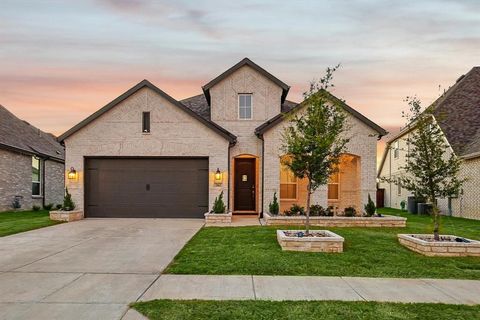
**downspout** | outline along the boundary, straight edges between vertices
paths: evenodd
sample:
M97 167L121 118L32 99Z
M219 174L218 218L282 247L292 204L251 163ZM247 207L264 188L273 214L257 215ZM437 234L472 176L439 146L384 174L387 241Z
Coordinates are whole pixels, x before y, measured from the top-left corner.
M228 153L227 166L228 177L227 182L228 180L227 191L227 207L229 212L232 211L230 207L230 194L231 176L230 168L231 166L231 161L230 157L231 153L231 148L236 144L234 143L229 143L228 149Z
M390 149L388 150L389 158L389 207L392 208L392 204L391 206L392 200L392 187L391 176L392 178L391 171L392 162L391 159L391 150L392 150L389 145L388 148Z
M262 177L262 188L261 193L262 197L260 214L260 218L263 218L264 199L264 147L265 143L264 139L263 134L258 134L257 132L257 136L262 142L261 155L262 171L261 173Z
M41 180L42 182L41 188L42 194L42 209L44 208L46 203L45 199L46 195L45 182L45 176L46 178L45 171L45 163L48 159L48 157L41 160L44 160L40 162L42 163L42 168L42 170L41 168L42 174Z

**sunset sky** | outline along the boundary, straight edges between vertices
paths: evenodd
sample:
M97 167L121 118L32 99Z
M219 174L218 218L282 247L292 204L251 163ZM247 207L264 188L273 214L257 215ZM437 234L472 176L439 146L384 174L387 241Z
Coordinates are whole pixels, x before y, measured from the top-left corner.
M326 67L341 63L342 67L336 75L334 94L389 131L394 132L402 125L401 111L405 109L404 97L416 94L426 104L430 103L459 77L480 63L480 1L342 1L164 1L130 0L34 1L0 0L0 103L18 116L45 131L59 135L143 79L149 80L175 98L180 99L201 93L201 86L246 56L292 87L288 99L298 101L311 79L321 77Z

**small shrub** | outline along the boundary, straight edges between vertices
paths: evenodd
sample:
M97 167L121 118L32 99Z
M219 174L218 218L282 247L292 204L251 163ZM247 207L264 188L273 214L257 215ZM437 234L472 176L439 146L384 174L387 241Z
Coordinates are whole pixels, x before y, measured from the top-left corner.
M404 201L403 199L400 203L401 209L403 211L405 211L406 203L405 199Z
M329 210L324 208L320 205L311 205L310 208L310 215L313 216L327 216L328 211ZM332 214L333 216L333 213Z
M62 208L62 204L58 204L54 207L58 210L60 210Z
M374 215L376 210L376 208L375 204L371 198L369 193L368 195L368 202L364 207L366 214L366 216L370 217Z
M285 210L284 213L287 216L296 216L305 215L305 211L304 207L302 207L297 204L293 204L289 210Z
M66 211L71 211L75 209L75 204L72 199L71 195L68 191L68 188L66 188L65 191L65 193L63 205L63 209Z
M279 205L277 197L275 191L274 195L273 200L269 205L269 212L274 215L278 215L279 211Z
M40 206L34 205L32 207L33 212L34 211L39 211L40 210Z
M225 212L226 207L223 200L223 190L217 198L216 196L213 207L213 212L216 213L220 214Z
M326 216L334 216L335 210L336 209L332 206L328 206L327 210L326 211Z
M347 206L344 210L344 215L347 217L352 217L356 215L356 211L354 207L352 206L348 207Z
M52 203L50 203L43 206L44 210L48 210L49 211L53 208L54 204Z

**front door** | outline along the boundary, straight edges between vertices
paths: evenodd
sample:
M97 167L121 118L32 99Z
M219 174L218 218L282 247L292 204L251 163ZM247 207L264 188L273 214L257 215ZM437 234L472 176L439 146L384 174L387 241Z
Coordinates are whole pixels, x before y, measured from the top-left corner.
M255 163L256 159L250 158L239 158L235 160L235 175L234 179L235 183L234 202L234 211L255 211L255 198L256 194L255 185L256 178L255 173Z

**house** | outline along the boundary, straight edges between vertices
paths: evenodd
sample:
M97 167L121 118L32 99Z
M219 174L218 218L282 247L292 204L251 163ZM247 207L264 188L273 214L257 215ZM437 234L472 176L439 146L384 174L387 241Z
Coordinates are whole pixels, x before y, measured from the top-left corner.
M145 79L59 137L66 147L66 166L75 170L76 177L65 181L79 207L84 208L86 217L200 217L211 208L215 198L222 192L229 211L235 214L261 214L266 211L276 192L280 200L281 210L287 209L294 203L306 205L306 182L296 179L281 163L281 133L285 124L285 113L302 111L303 105L287 100L289 86L250 60L245 58L203 86L202 94L178 101ZM374 195L376 191L376 140L387 132L335 97L330 96L332 100L341 104L347 113L351 126L349 134L352 138L348 146L348 152L343 156L339 174L331 178L331 183L313 194L313 202L322 206L333 205L340 208L353 205L359 210L367 200L368 194Z
M56 204L62 203L64 192L64 147L58 143L53 135L43 132L12 114L4 107L0 105L0 211L12 210L14 201L22 207L18 209L28 210L35 206L42 206L49 203Z
M450 147L448 154L453 153L462 160L459 176L467 179L458 197L449 199L439 199L438 204L443 214L476 219L480 219L480 67L474 67L465 75L459 78L455 84L433 103L435 121L440 127ZM409 146L407 140L414 127L406 127L388 141L378 171L378 178L395 178L402 174ZM384 189L385 199L385 205L399 209L402 200L406 201L410 193L393 183L379 182L379 188Z

